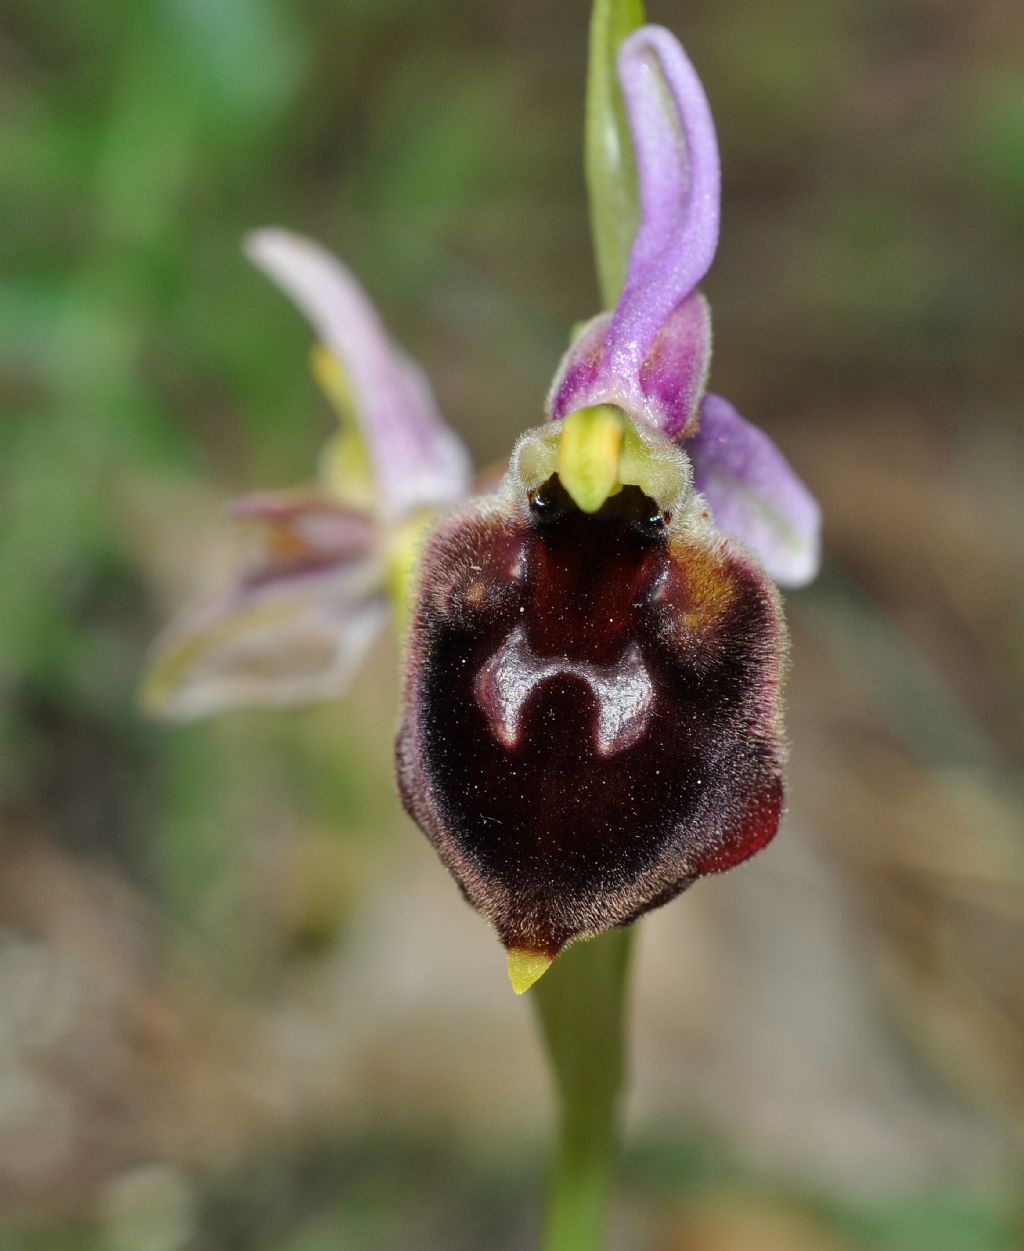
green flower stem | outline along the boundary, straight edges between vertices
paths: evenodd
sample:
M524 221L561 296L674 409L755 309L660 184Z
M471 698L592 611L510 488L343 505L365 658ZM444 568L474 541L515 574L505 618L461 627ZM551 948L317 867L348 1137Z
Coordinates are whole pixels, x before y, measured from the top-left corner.
M624 1013L632 931L615 930L566 950L531 991L553 1071L560 1107L560 1123L544 1221L543 1251L599 1251L604 1246L614 1172L619 1150L621 1097L625 1063Z
M560 1122L544 1221L543 1251L599 1251L604 1245L620 1135L620 1108L625 1066L625 1010L632 931L614 930L567 950L531 990L558 1092ZM585 127L585 165L596 264L603 305L611 309L621 292L638 220L635 162L615 64L621 42L644 21L643 0L594 0L590 28Z
M619 48L624 39L645 21L643 0L594 0L590 25L585 121L585 168L594 250L602 302L607 309L613 307L621 292L638 223L638 198L633 150L616 67Z

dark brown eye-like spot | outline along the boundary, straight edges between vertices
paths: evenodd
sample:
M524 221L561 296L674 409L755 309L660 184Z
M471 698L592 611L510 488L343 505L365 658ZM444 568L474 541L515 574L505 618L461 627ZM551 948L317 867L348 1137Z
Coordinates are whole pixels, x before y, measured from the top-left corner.
M529 515L473 508L447 522L427 543L411 636L402 725L398 744L400 785L405 805L433 842L472 903L489 917L507 946L553 954L571 939L622 924L672 897L702 873L720 870L752 854L775 834L782 803L778 686L783 634L777 596L762 572L721 538L674 535L668 518L638 487L623 487L594 515L581 514L554 475L529 496ZM432 587L444 582L451 610L441 611Z
M636 522L640 527L652 535L661 533L667 524L668 518L653 501L648 500L642 517Z
M532 513L539 518L544 518L553 514L554 510L554 503L551 492L542 486L529 493L529 502Z
M539 524L551 523L575 507L571 498L559 480L557 475L552 475L545 483L530 492L528 496L531 514L535 522Z

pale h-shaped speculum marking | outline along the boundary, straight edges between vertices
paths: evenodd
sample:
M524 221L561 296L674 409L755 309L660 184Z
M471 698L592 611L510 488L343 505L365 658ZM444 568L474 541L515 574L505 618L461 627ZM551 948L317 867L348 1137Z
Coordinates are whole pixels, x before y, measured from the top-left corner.
M540 657L533 652L522 627L517 627L506 638L500 647L482 668L475 682L475 695L496 738L507 748L514 749L520 745L522 712L527 699L544 681L559 677L571 677L583 680L594 695L597 707L596 748L599 755L610 756L631 746L643 735L654 698L654 687L638 647L632 643L617 661L605 666L563 657Z

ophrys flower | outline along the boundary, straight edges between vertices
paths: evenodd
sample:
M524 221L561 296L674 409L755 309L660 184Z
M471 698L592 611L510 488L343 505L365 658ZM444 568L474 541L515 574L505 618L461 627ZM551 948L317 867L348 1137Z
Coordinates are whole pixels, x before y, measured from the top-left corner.
M253 236L249 253L303 308L324 344L320 372L330 390L361 425L363 444L350 433L326 455L320 497L259 497L241 510L267 524L271 543L264 564L226 595L168 633L149 690L162 711L195 715L237 702L283 702L338 693L392 600L410 597L397 771L402 799L474 906L490 920L507 949L514 987L525 990L567 943L624 924L670 899L703 874L725 870L762 848L776 833L783 806L782 678L786 632L775 585L808 582L817 568L819 513L814 500L767 437L706 388L711 350L710 311L697 287L716 253L719 218L719 161L710 109L696 74L673 35L645 26L623 43L618 68L636 157L640 221L620 299L580 329L555 375L544 424L522 434L498 489L471 498L465 454L440 421L421 376L391 342L351 276L312 244L274 230Z

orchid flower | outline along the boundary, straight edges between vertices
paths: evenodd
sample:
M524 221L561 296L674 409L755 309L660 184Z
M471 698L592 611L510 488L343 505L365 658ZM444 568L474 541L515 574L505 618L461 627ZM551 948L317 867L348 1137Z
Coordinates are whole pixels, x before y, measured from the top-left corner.
M470 479L469 455L441 419L425 376L391 340L365 293L347 269L312 241L271 228L249 236L245 249L251 261L293 298L318 334L312 370L336 408L342 426L321 454L318 490L250 495L234 502L232 516L263 529L261 558L227 590L186 612L158 638L142 701L152 714L190 719L239 706L295 705L342 695L391 613L394 591L406 585L418 535L431 518L467 496Z
M555 373L544 424L521 435L499 487L471 497L468 456L442 421L421 374L393 343L350 273L313 244L278 230L261 231L248 241L248 255L305 313L320 340L316 371L347 423L323 456L317 493L248 496L234 513L265 528L265 555L232 589L183 617L158 643L147 696L152 709L173 716L200 716L231 705L296 703L340 694L395 601L409 599L397 775L403 803L508 950L512 986L525 991L566 944L631 922L703 876L743 861L774 837L782 812L784 752L780 702L786 635L776 583L794 587L810 581L818 566L820 516L816 502L767 436L706 387L711 355L710 309L697 287L712 262L718 241L720 174L714 126L700 81L678 42L664 29L645 25L622 43L618 71L636 162L640 220L620 298L582 327Z

